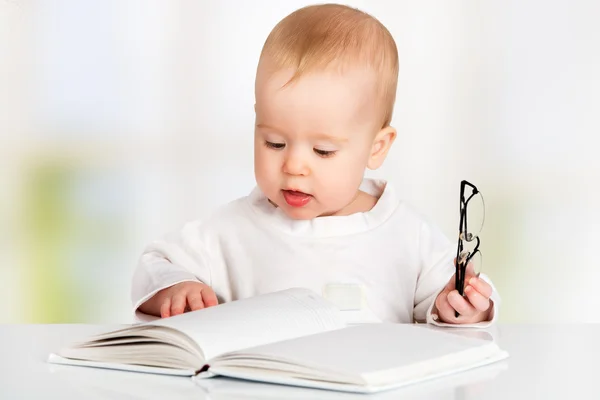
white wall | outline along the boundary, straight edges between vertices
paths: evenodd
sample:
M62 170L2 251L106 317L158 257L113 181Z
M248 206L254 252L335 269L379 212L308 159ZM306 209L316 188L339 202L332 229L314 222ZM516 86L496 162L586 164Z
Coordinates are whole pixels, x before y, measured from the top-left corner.
M253 185L252 149L254 72L262 44L274 24L292 10L313 2L301 1L91 1L9 2L0 6L0 24L20 18L28 22L0 38L0 75L0 87L14 87L0 96L10 110L7 115L27 115L17 123L0 120L2 147L0 181L15 194L5 195L0 218L7 227L1 247L5 262L0 268L0 300L13 306L0 321L32 320L21 309L30 300L26 256L37 249L11 246L11 232L26 231L25 224L11 211L20 209L20 177L44 157L63 160L76 173L68 199L80 215L92 221L117 221L107 224L107 237L119 232L123 241L102 245L92 237L82 245L68 238L66 249L85 248L82 255L65 257L72 264L61 272L93 293L85 319L97 321L128 320L128 279L144 243L191 218L205 215L216 206L248 192ZM600 49L599 5L592 1L505 1L501 2L364 0L345 2L378 16L396 38L401 61L398 97L394 121L400 135L383 169L368 174L394 180L406 199L438 222L450 237L456 235L459 180L468 179L481 188L486 198L487 216L483 234L484 269L494 279L504 299L502 321L599 321L600 296L594 286L600 279L596 250L600 234L600 212L596 209L600 195L599 127ZM4 73L21 60L34 60L29 69ZM22 89L28 94L25 102L14 101Z

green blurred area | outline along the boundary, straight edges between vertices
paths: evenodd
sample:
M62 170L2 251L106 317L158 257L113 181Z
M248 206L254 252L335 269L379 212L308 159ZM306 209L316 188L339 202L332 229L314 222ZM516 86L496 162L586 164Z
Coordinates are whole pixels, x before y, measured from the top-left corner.
M53 323L79 320L84 316L85 300L80 297L77 284L72 281L69 271L69 248L75 234L83 228L81 221L78 221L65 199L73 178L73 169L65 165L44 163L33 166L27 175L24 195L23 220L28 234L25 239L25 248L30 249L27 253L24 271L26 275L24 282L31 286L28 289L30 302L25 320L43 323Z
M121 211L112 209L110 202L93 184L106 174L110 177L111 171L99 171L72 161L51 159L32 162L24 175L24 180L20 221L23 225L23 247L21 277L22 286L19 291L24 295L23 308L19 310L18 323L62 323L91 321L100 311L98 304L110 302L110 283L113 279L105 275L111 274L110 263L127 244L127 233L125 222L118 217L127 203L121 204ZM115 175L115 186L119 181Z

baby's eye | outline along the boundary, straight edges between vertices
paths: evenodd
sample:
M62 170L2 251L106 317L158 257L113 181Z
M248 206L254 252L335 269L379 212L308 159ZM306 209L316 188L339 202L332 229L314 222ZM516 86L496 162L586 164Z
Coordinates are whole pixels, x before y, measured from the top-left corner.
M265 141L265 146L269 148L276 149L282 149L285 147L285 143L277 143L273 142Z
M329 157L333 156L336 152L335 150L324 150L315 148L314 151L317 154L322 157Z

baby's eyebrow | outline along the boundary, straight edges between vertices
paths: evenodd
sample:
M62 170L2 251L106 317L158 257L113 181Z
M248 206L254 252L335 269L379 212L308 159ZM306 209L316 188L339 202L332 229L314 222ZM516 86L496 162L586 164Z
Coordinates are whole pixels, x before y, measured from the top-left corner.
M344 137L329 135L325 133L319 132L312 132L308 134L312 139L325 140L329 142L344 143L348 141L348 139ZM266 124L256 124L256 127L260 129L266 129L277 132L284 132L280 129Z
M310 135L316 139L319 139L327 141L331 141L339 143L344 143L348 141L348 139L344 137L335 136L326 134L325 133L315 132Z
M319 132L313 132L308 135L314 139L329 141L340 143L344 143L348 141L348 139L344 137L341 137ZM278 128L264 124L260 123L255 126L261 129L266 129L271 130L277 132L282 132L282 130Z
M277 131L281 131L280 130L276 128L265 124L260 123L256 125L257 128L266 129Z

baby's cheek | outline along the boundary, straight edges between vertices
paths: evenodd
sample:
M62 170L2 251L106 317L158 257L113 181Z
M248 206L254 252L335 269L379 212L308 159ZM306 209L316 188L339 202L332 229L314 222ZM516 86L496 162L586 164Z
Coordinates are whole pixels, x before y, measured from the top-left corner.
M346 200L351 200L356 195L356 191L362 182L364 174L364 168L357 168L357 164L345 162L333 165L323 171L323 174L328 183L327 187L331 188L330 192L332 196L342 197Z
M340 179L333 182L328 186L325 187L320 197L320 201L326 204L327 209L336 210L340 210L347 206L355 198L358 185Z

